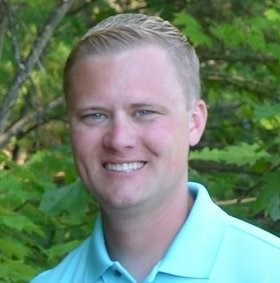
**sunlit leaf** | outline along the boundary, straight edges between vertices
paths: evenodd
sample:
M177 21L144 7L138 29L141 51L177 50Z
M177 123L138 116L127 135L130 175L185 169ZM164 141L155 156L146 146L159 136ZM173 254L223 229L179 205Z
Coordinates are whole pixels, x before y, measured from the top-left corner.
M250 144L243 143L236 145L228 146L222 149L210 149L207 147L199 151L195 151L191 152L190 156L190 160L194 159L218 162L223 162L229 164L240 166L248 165L252 165L256 163L256 161L262 158L268 158L269 154L265 151L261 149L259 145L255 144Z
M0 247L1 253L2 253L9 257L14 257L18 259L22 259L23 260L29 253L30 252L28 248L24 246L24 244L19 242L14 239L8 239L0 238Z
M33 264L34 265L29 264L31 265L26 264L23 260L8 259L3 262L0 262L0 280L2 279L1 278L5 279L4 281L0 281L0 282L24 282L22 281L27 282L30 280L31 276L33 276L39 272L39 270L37 266Z

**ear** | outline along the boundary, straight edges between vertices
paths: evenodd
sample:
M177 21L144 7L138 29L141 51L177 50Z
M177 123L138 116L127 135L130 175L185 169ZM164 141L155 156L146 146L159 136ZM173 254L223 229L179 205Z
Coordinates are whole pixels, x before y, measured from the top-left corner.
M190 114L191 114L189 126L190 127L189 132L189 140L190 146L194 146L199 142L204 131L207 119L207 107L204 101L203 100L199 100L195 102L193 106Z

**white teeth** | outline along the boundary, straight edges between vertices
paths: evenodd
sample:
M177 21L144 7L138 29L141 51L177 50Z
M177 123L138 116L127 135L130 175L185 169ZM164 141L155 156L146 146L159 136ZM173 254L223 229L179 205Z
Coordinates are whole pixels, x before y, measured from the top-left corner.
M139 169L143 167L144 165L144 163L142 162L133 162L129 163L116 163L118 164L107 163L105 166L105 168L112 171L123 172L131 172Z

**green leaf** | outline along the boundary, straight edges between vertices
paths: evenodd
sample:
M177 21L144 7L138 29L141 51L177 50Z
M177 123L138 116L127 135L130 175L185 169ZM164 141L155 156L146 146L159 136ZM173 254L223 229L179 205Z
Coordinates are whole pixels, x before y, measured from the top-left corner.
M2 278L6 280L4 281L0 281L1 282L5 283L12 282L29 282L30 278L31 278L36 274L38 273L38 269L35 264L33 265L29 265L25 263L26 262L19 260L15 260L7 259L3 262L0 262L0 279Z
M51 216L59 215L63 212L67 212L72 215L77 215L81 214L85 212L88 206L88 196L84 187L79 180L76 182L56 190L48 191L44 194L40 205L40 209L47 214Z
M280 119L280 104L270 104L265 103L261 104L254 104L254 114L256 118L257 119L259 120L265 118L274 118L279 117Z
M70 251L77 247L80 242L80 241L75 240L70 242L55 245L53 246L49 249L47 251L48 256L51 260L55 258L61 258Z
M254 51L258 51L265 52L266 50L266 43L263 32L256 27L254 26L250 26L250 27L247 33L246 32L247 41L249 45Z
M279 62L280 60L280 48L279 43L268 43L267 45L269 49L269 51L273 57L275 57L276 60L277 58ZM278 61L278 65L279 67L279 63Z
M278 22L276 21L280 22L280 13L274 9L269 9L265 11L264 14L266 18L270 21L274 21Z
M255 211L258 212L262 210L265 210L266 214L270 216L274 222L280 220L280 176L279 172L269 172L264 174L263 178L264 185L262 189L261 193L257 200L256 205Z
M175 25L182 26L182 29L181 29L186 36L192 43L195 46L204 45L210 47L212 43L210 38L204 33L202 28L198 21L193 17L190 15L181 12L176 14L176 17L174 23Z
M39 235L43 235L43 231L28 218L26 216L17 214L16 213L12 213L9 215L2 215L0 221L1 225L5 225L5 226L18 231L22 232L23 230L29 233L35 232L36 233Z
M10 258L14 257L18 259L24 259L29 253L29 249L22 244L24 243L21 243L14 239L7 239L1 238L0 241L0 251L5 255Z
M194 151L190 153L190 160L195 160L193 159L219 162L223 162L229 164L240 166L249 165L254 165L259 159L264 158L268 158L269 154L263 150L261 150L260 145L254 144L240 143L242 144L228 146L222 149L210 149L207 147L199 151Z
M227 45L231 47L234 46L238 46L242 43L244 42L244 34L241 28L237 27L236 23L232 24L226 24L214 25L210 28L211 32L214 36L222 41Z
M275 104L265 102L262 104L256 104L252 103L254 110L254 116L261 126L266 129L271 131L272 130L279 129L280 125L280 104L276 103L273 103Z

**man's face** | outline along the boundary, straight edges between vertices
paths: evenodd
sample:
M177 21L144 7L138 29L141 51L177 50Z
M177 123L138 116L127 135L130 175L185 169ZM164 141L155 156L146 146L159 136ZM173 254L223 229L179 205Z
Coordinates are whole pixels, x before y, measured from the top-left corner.
M197 142L201 134L193 133L192 129L192 111L187 111L186 101L176 77L175 72L167 54L163 49L155 46L143 46L107 56L93 56L82 59L74 65L71 72L68 102L72 143L76 167L83 182L100 203L103 209L112 208L116 209L141 207L146 209L166 203L172 195L177 194L179 190L185 190L185 183L187 176L187 160L189 145Z

